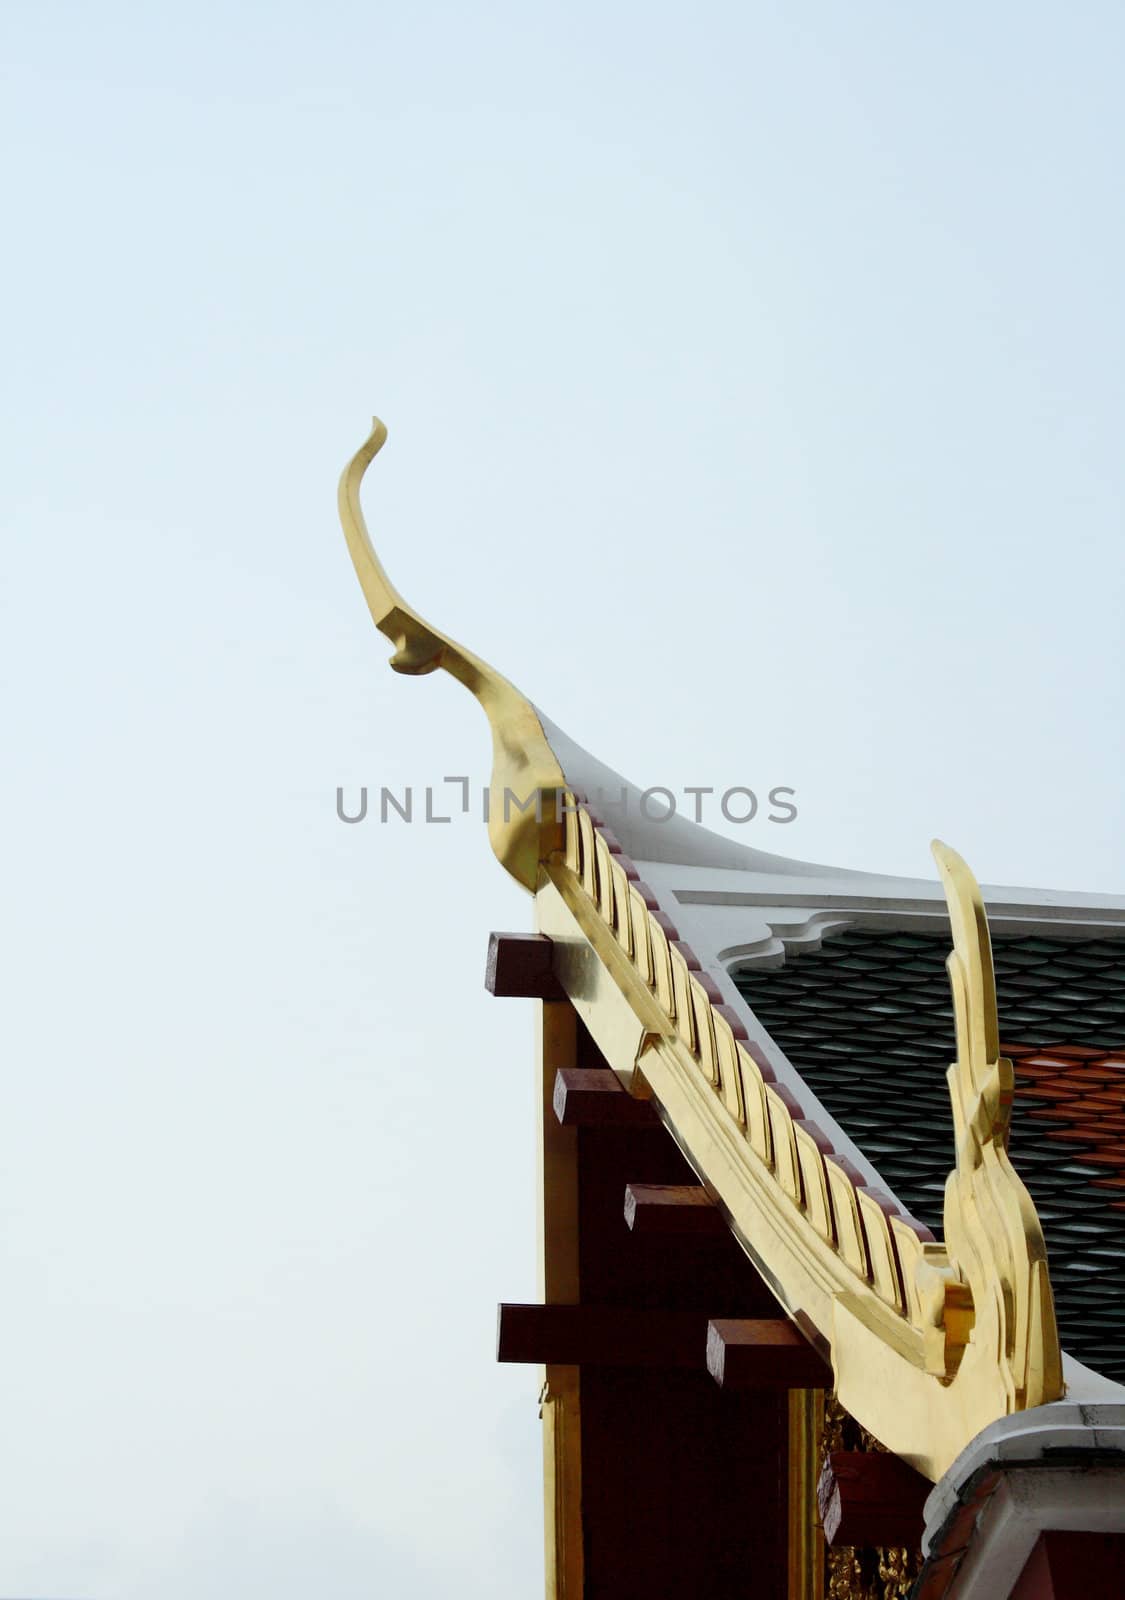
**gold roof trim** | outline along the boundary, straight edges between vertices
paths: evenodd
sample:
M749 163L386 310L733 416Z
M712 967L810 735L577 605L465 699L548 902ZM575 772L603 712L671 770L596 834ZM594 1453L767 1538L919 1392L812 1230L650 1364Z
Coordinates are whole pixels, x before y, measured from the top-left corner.
M833 1361L840 1402L879 1440L936 1481L979 1430L1002 1415L1062 1396L1062 1372L1042 1232L1030 1198L1006 1156L1012 1068L1000 1058L990 946L980 890L964 861L946 846L935 847L951 914L954 947L949 962L958 1020L958 1059L949 1070L957 1153L945 1200L946 1243L937 1243L839 1158L749 1044L734 1013L714 1000L628 863L580 801L567 794L565 846L546 864L537 897L538 925L557 942L557 969L568 994L610 1063L636 1092L651 1092L671 1132L724 1210L735 1232L786 1307Z
M492 731L493 753L488 826L490 841L501 864L528 890L534 890L540 861L562 838L555 797L564 784L563 774L551 750L534 707L509 681L480 659L427 623L394 589L371 543L360 503L360 487L367 468L385 442L388 430L374 417L370 435L343 470L338 493L339 514L355 570L375 624L396 646L389 663L395 671L413 676L443 669L467 687L484 709Z
M339 489L340 516L354 566L376 626L394 642L393 669L414 676L443 668L470 690L484 708L494 735L489 834L497 858L522 885L535 891L538 925L555 940L557 976L608 1061L637 1092L652 1092L668 1127L725 1211L730 1224L787 1309L833 1361L839 1400L878 1440L936 1480L977 1433L998 1417L1058 1398L1063 1394L1062 1366L1042 1231L1033 1203L1006 1155L1014 1075L1011 1062L1000 1056L991 947L980 888L962 858L943 844L934 846L951 918L953 948L948 961L957 1025L957 1059L948 1071L957 1155L944 1195L945 1244L935 1241L838 1155L748 1040L736 1014L720 1002L623 854L566 783L535 708L506 678L422 619L393 588L372 546L359 502L363 475L387 437L377 418L369 437L344 470Z

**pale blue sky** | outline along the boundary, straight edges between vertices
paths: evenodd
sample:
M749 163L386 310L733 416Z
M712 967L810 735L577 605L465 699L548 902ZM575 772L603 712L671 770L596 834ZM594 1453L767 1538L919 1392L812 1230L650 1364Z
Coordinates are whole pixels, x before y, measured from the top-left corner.
M56 5L9 9L2 30L7 421L5 427L5 1094L0 1136L1 1410L0 1593L156 1600L527 1596L541 1581L539 1445L534 1374L492 1365L495 1301L535 1296L531 1008L489 1001L480 988L487 933L530 918L475 826L345 829L334 819L335 786L486 777L489 743L478 709L448 679L395 679L364 609L334 517L335 479L377 409L392 435L367 484L368 517L395 581L422 611L514 677L572 736L642 783L795 786L799 821L736 830L757 847L875 870L929 875L928 838L940 831L987 881L1121 891L1123 415L1122 11L1116 6L699 5Z

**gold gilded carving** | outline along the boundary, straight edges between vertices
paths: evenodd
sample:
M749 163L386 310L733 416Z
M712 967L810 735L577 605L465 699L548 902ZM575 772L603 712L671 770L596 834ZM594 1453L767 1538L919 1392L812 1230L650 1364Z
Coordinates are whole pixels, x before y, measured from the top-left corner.
M771 1135L771 1144L774 1155L774 1169L777 1180L790 1199L800 1205L802 1197L802 1190L794 1121L788 1105L772 1086L766 1085L765 1096Z
M655 919L649 917L649 939L652 951L654 972L654 984L658 1003L668 1018L674 1021L676 1013L670 947L665 931Z
M490 666L426 623L392 586L371 544L360 502L360 486L367 468L386 440L386 428L374 418L371 434L343 471L339 488L339 514L355 570L375 624L396 645L390 664L398 672L417 676L441 668L467 687L485 709L493 737L493 765L490 792L489 837L498 859L524 887L534 891L540 861L562 842L562 829L556 818L556 793L562 789L563 777L532 704ZM520 809L529 799L533 802L527 810Z
M921 1551L899 1547L862 1549L845 1546L825 1546L825 1593L828 1600L907 1600L922 1567ZM879 1451L884 1447L843 1409L835 1397L825 1397L818 1465L835 1450Z
M673 989L674 1008L678 1031L688 1049L698 1055L698 1032L690 984L690 975L686 961L680 951L670 946L670 953Z
M860 1187L857 1191L860 1215L866 1239L873 1283L877 1293L888 1305L901 1312L903 1308L903 1298L894 1244L891 1236L888 1217L881 1202Z
M921 1569L921 1556L900 1547L874 1550L861 1550L845 1546L833 1546L826 1550L826 1600L908 1600Z
M621 941L627 946L630 941L633 945L635 963L642 980L650 986L655 980L655 970L651 926L644 900L640 893L631 884L626 908L632 924L632 938Z
M628 902L630 886L627 874L620 861L611 857L610 865L612 874L614 903L613 924L626 955L634 955L632 927L632 920L628 914Z
M798 1122L793 1124L803 1193L807 1215L812 1224L826 1240L833 1241L835 1233L831 1199L823 1157L819 1145L807 1129Z
M955 1012L958 1058L948 1071L957 1152L956 1166L947 1179L944 1212L946 1247L955 1266L947 1297L955 1318L945 1318L947 1343L954 1327L968 1337L965 1295L960 1285L967 1285L972 1305L972 1342L980 1359L992 1365L1003 1393L998 1415L1058 1399L1063 1391L1061 1359L1043 1232L1032 1199L1007 1156L1015 1073L1010 1060L999 1055L999 1031L989 931L979 886L961 856L937 840L932 847L947 895L954 947L947 961Z
M599 864L596 849L596 836L589 813L584 808L578 815L580 837L582 850L582 879L584 890L594 899L598 899L599 885Z
M713 1082L718 1088L724 1103L735 1119L741 1123L745 1121L746 1110L741 1087L741 1067L739 1046L729 1022L721 1012L713 1010L701 991L701 997L710 1013L714 1036L717 1067L717 1077Z
M544 928L566 948L575 941L594 949L607 967L606 982L645 1024L644 1080L682 1147L720 1199L736 1233L787 1306L830 1345L839 1391L849 1409L889 1447L929 1477L937 1478L975 1433L997 1417L1061 1394L1061 1367L1041 1232L1030 1200L1007 1159L1006 1066L998 1059L994 993L986 923L973 876L951 850L938 853L954 929L950 971L958 1020L958 1060L949 1072L958 1160L946 1190L946 1242L935 1243L801 1126L797 1102L766 1075L673 946L658 915L635 884L606 896L615 858L597 847L598 828L580 823L567 831L567 854L547 862L540 892ZM584 1019L624 1082L638 1085L636 1043L615 1057L612 1007L600 1032L599 1003L585 1005Z
M846 1262L857 1275L866 1280L870 1278L870 1259L858 1203L857 1191L851 1179L834 1158L826 1157L825 1164L836 1227L838 1247Z
M757 1064L747 1051L740 1046L737 1051L738 1069L742 1087L742 1103L746 1130L753 1151L766 1168L772 1170L774 1165L768 1114L765 1098L765 1086Z
M725 1102L736 1116L741 1115L741 1082L732 1082L720 1072L718 1046L715 1030L715 1019L706 993L693 975L691 982L692 1005L695 1017L697 1050L702 1070L709 1083L722 1089ZM736 1072L732 1077L737 1080Z

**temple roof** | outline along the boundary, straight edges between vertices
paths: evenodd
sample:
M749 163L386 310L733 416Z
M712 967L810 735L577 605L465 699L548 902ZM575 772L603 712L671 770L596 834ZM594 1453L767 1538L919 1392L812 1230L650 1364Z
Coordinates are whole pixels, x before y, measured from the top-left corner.
M1012 1156L1033 1197L1046 1236L1062 1347L1082 1362L1121 1382L1125 1377L1125 1050L1114 1043L1125 1037L1125 941L1029 935L994 939L1002 1052L1016 1061ZM952 1155L945 1068L954 1051L954 1021L945 961L949 941L936 934L854 927L831 934L816 951L790 956L782 969L742 971L734 976L743 998L835 1120L858 1142L890 1190L926 1225L940 1233L945 1182Z
M664 821L646 814L639 788L584 751L540 713L542 725L567 782L602 820L657 894L661 906L796 1096L807 1117L907 1214L939 1233L953 1138L945 1070L957 1047L948 972L949 924L939 884L812 864L760 852L676 815ZM1036 1203L1047 1239L1060 1331L1066 1352L1108 1378L1125 1380L1125 898L986 887L997 984L1002 1051L1017 1062L1013 1155Z
M1125 1111L1125 897L979 886L956 852L935 843L940 880L908 879L803 862L753 849L644 802L646 794L576 744L494 669L424 621L391 586L370 544L359 503L359 482L386 435L379 423L341 479L340 516L374 622L395 644L392 667L410 675L444 669L470 689L489 717L494 754L488 834L501 864L535 896L537 925L552 942L555 977L607 1063L634 1094L647 1095L779 1301L832 1365L840 1401L889 1448L937 1478L979 1429L1001 1415L1071 1396L1117 1395L1125 1301L1117 1283L1124 1246L1125 1169L1116 1152ZM1051 1280L1072 1354L1060 1354Z

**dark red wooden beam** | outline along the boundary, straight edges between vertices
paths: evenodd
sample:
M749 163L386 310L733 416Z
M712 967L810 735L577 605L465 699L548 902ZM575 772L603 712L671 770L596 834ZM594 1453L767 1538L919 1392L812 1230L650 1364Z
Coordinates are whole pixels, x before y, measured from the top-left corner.
M655 1110L650 1102L635 1098L624 1089L615 1074L607 1068L561 1068L556 1074L553 1093L553 1107L559 1122L565 1126L656 1128L661 1126Z
M818 1506L826 1540L829 1545L873 1547L919 1546L924 1526L923 1505L933 1485L893 1453L880 1451L864 1452L833 1452L825 1461L817 1487Z
M565 1000L565 994L554 974L551 958L552 942L546 935L531 933L494 933L490 934L484 987L496 997L527 997L548 1000Z
M712 1321L700 1313L604 1305L537 1305L501 1304L498 1309L497 1360L508 1363L650 1367L708 1368L724 1387L768 1389L827 1386L831 1373L791 1323L784 1319ZM729 1343L721 1332L716 1336L726 1358L717 1374L711 1360L717 1330L738 1330Z
M501 1304L498 1309L497 1358L500 1362L641 1367L703 1367L707 1336L707 1316L697 1313L598 1305L537 1305Z
M767 1319L729 1319L711 1320L708 1330L706 1352L707 1370L723 1389L738 1390L761 1388L831 1388L832 1376L830 1368L791 1322L782 1318Z
M707 1191L700 1185L661 1185L629 1184L625 1190L624 1215L628 1227L639 1237L684 1237L696 1240L723 1240L731 1237L724 1218Z

